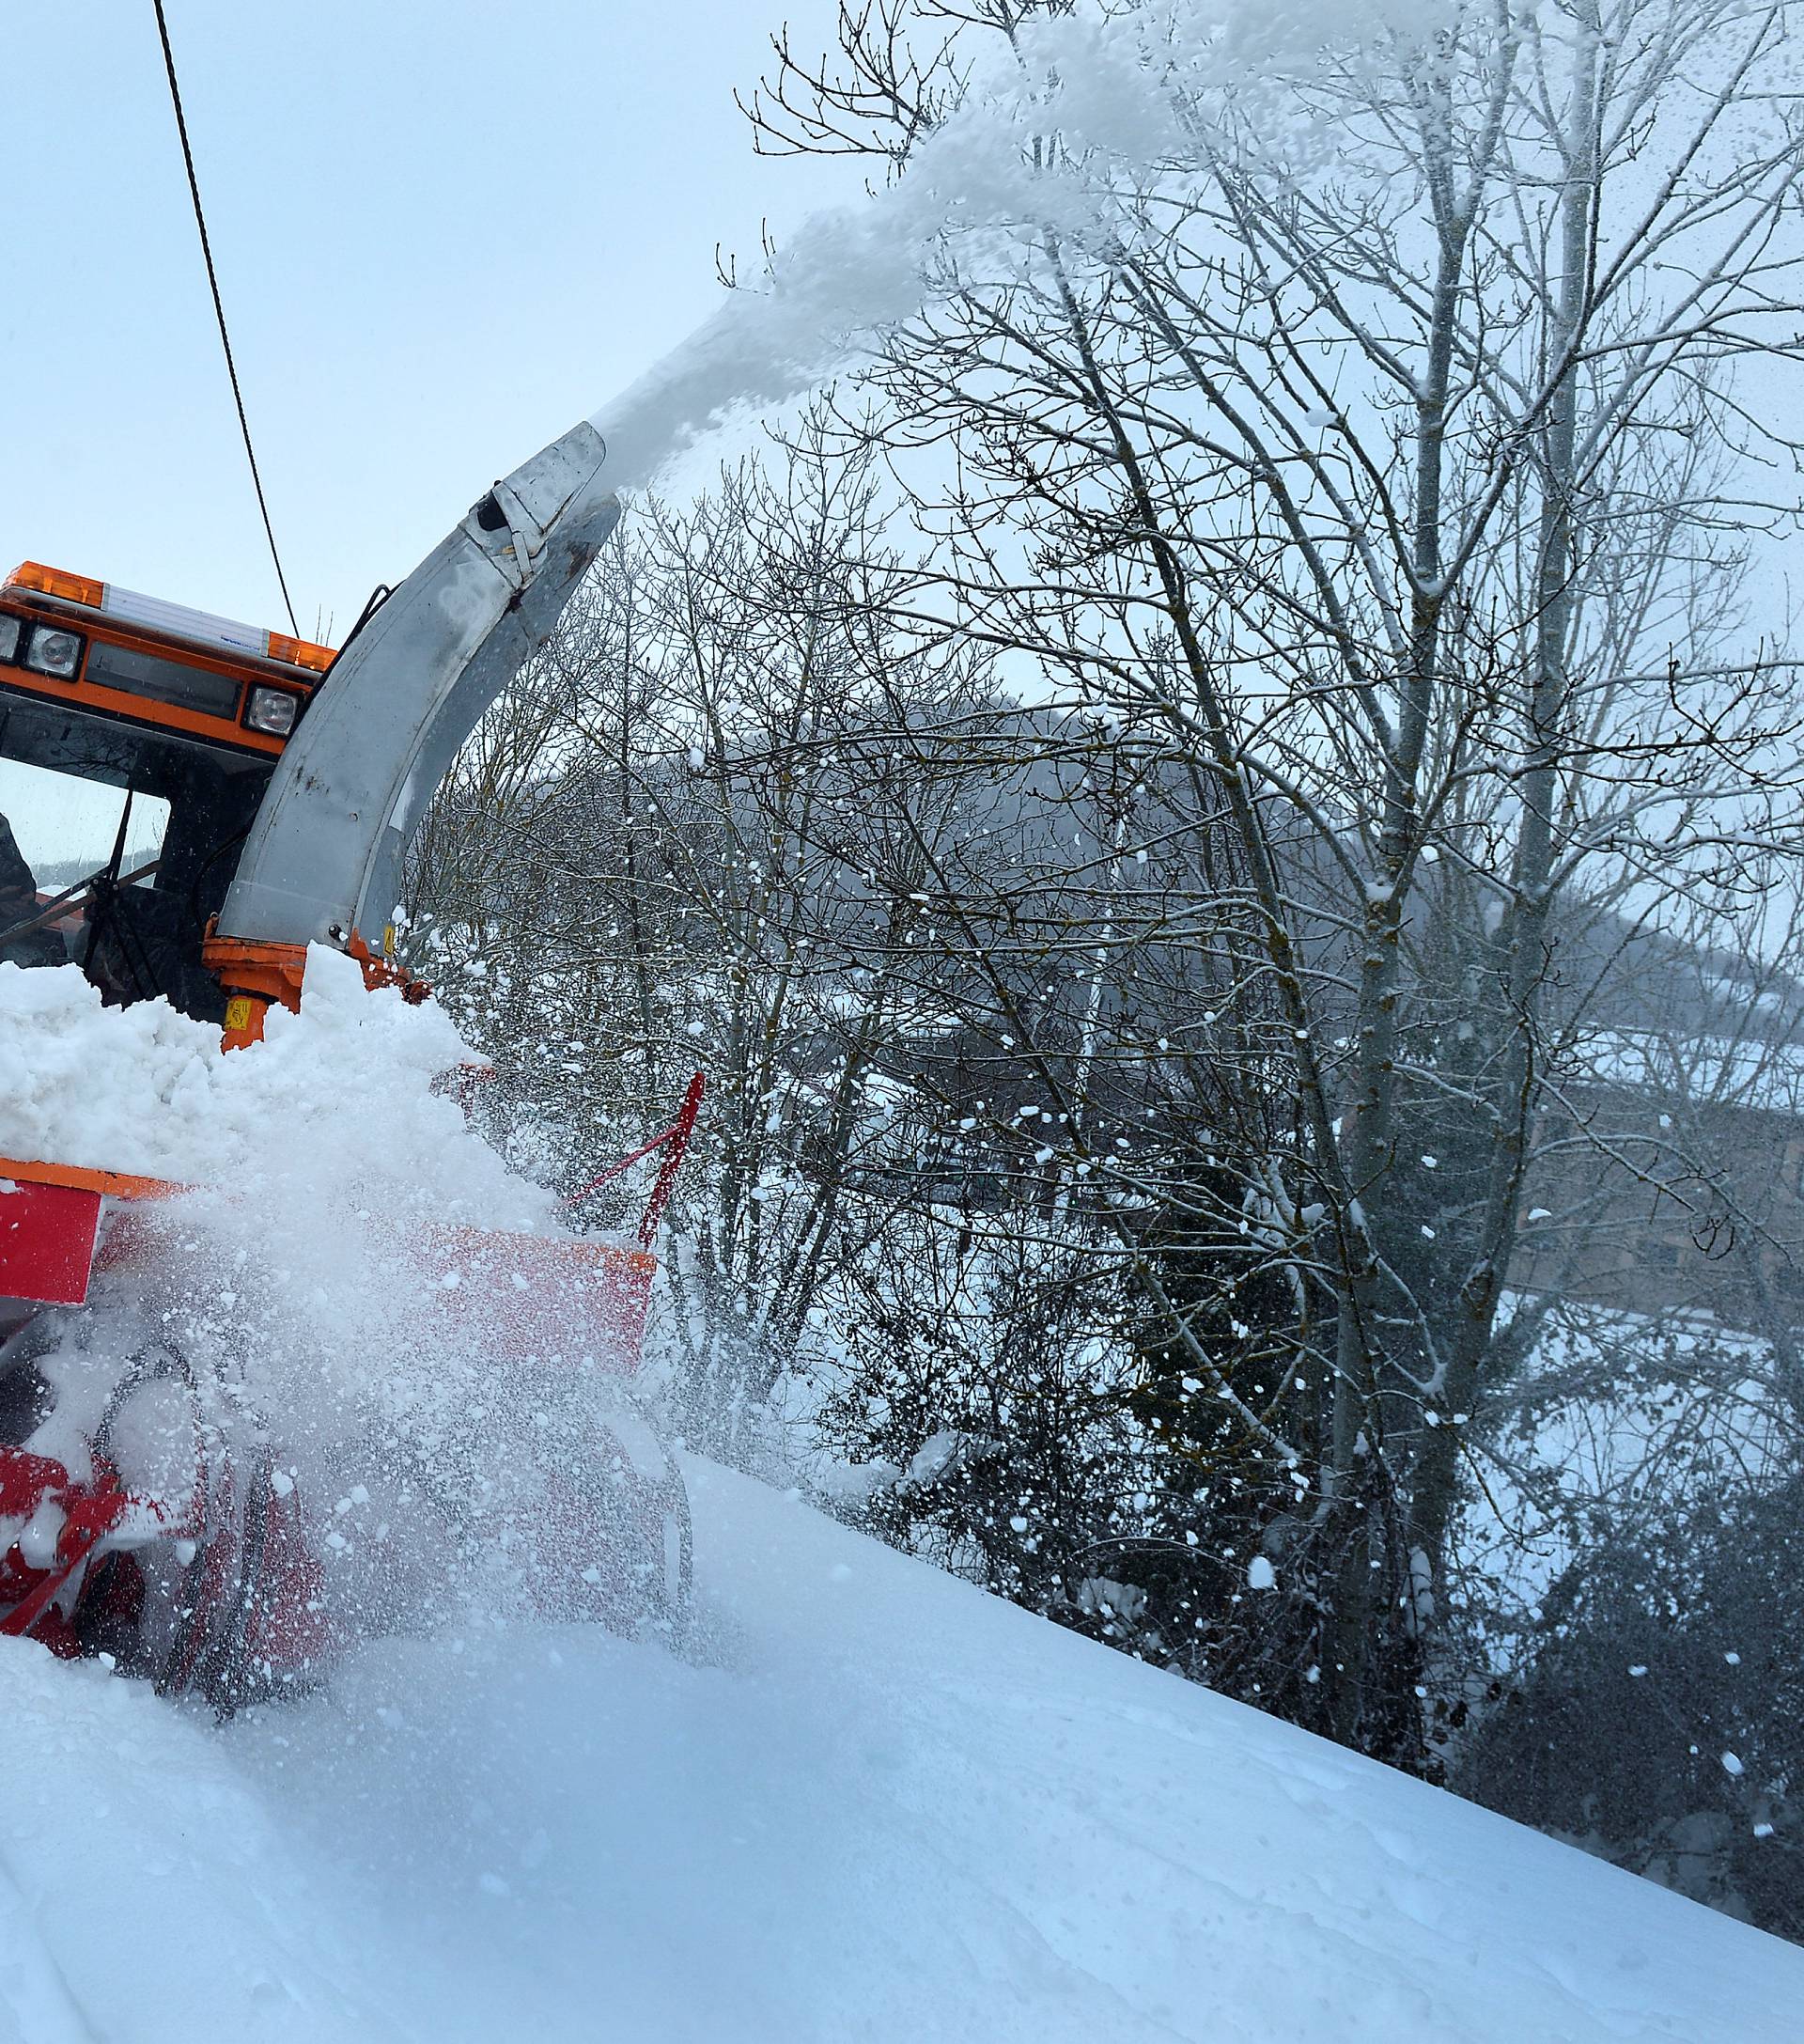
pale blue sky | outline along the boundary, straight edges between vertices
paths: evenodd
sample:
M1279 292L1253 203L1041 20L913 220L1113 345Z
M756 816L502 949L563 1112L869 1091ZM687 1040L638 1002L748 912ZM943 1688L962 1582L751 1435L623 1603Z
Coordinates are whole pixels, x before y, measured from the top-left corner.
M490 481L630 381L715 306L715 243L755 257L762 215L781 228L858 182L849 167L758 163L729 95L760 69L768 30L785 16L817 39L832 20L828 0L693 0L664 7L578 0L497 5L467 0L166 0L196 160L259 458L303 631L349 625L373 583L401 576ZM56 8L8 9L8 111L0 130L10 285L0 318L10 487L0 499L0 572L27 555L265 625L284 622L225 382L148 0L67 0Z

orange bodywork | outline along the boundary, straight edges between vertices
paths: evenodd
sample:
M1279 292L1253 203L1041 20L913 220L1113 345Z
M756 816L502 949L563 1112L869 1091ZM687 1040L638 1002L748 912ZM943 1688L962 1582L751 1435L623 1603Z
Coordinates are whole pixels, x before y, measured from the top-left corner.
M294 1013L299 1011L306 958L306 946L268 941L225 938L210 932L202 947L203 961L228 995L221 1049L227 1051L248 1047L262 1040L268 1007L277 1004Z
M0 1180L23 1181L74 1191L87 1192L121 1199L152 1199L173 1196L189 1189L179 1182L118 1172L65 1165L39 1161L22 1161L0 1156Z
M269 941L223 937L210 931L203 945L202 960L228 994L222 1050L244 1049L262 1040L268 1009L276 1004L292 1012L299 1012L306 960L306 946ZM428 998L430 988L398 962L371 950L360 934L352 934L345 950L359 965L368 991L397 986L412 1006Z

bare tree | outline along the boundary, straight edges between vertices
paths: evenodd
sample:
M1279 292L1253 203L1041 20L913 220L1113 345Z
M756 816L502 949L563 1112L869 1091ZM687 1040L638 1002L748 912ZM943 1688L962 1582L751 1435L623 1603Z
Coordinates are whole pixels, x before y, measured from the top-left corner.
M544 1158L572 1191L665 1116L693 1068L706 1069L710 1092L669 1267L668 1321L686 1421L694 1438L737 1456L754 1452L778 1386L808 1348L825 1287L882 1223L866 1153L895 1146L896 1118L873 1112L878 1069L918 998L919 846L932 847L947 804L929 777L865 776L863 735L878 701L935 720L981 686L984 658L904 645L886 621L897 574L873 519L869 480L843 462L801 457L767 468L747 460L691 508L641 503L548 653L480 730L415 848L412 903L418 953L500 1067L505 1139ZM582 1209L591 1221L624 1212L628 1188Z
M1189 1374L1235 1416L1267 1474L1304 1483L1275 1553L1316 1611L1322 1724L1345 1739L1404 1754L1469 1432L1515 1355L1509 1294L1550 1063L1580 1019L1550 999L1572 913L1670 900L1733 919L1750 850L1784 850L1795 805L1796 680L1737 612L1745 551L1783 507L1756 501L1757 457L1785 454L1766 395L1792 363L1800 279L1791 212L1801 135L1782 70L1787 8L1713 0L1452 7L1438 29L1383 32L1299 64L1253 107L1174 65L1161 80L1177 141L1149 163L1106 155L1063 129L1043 22L1063 8L917 5L844 18L842 67L801 65L785 42L753 119L772 148L864 147L895 176L971 86L977 42L995 34L1045 95L1046 123L1024 146L1049 188L1106 192L1086 227L1053 200L995 263L996 236L945 239L930 309L888 335L844 439L863 457L880 444L930 549L930 566L887 599L925 645L974 640L1035 664L1043 691L1178 762L1192 792L1190 841L1219 813L1229 904L1205 941L1236 1002L1198 1001L1184 1021L1221 1065L1276 1067L1289 1105L1262 1146L1215 1144L1161 1180L1090 1137L1071 1058L1059 1069L1019 1001L1009 1035L1045 1053L1063 1164L1104 1192L1181 1207L1224 1156L1235 1191L1199 1203L1260 1229L1299 1292L1290 1362L1246 1395L1148 1255L1134 1267ZM1001 1015L1014 998L983 916L968 906L942 919ZM1111 911L1111 961L1135 956L1146 904ZM1425 1221L1420 1172L1445 1187Z

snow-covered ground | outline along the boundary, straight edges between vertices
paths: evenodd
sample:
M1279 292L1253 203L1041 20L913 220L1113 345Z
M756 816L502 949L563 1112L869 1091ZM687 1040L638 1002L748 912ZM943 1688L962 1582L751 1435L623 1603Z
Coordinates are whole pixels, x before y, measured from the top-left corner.
M957 2039L1458 2040L1792 2039L1804 2004L1804 1953L1273 1721L1112 1654L842 1529L779 1493L701 1464L693 1468L705 1641L688 1659L573 1629L375 1644L314 1698L216 1728L91 1665L59 1664L33 1645L0 1644L0 2038L26 2043L354 2039Z

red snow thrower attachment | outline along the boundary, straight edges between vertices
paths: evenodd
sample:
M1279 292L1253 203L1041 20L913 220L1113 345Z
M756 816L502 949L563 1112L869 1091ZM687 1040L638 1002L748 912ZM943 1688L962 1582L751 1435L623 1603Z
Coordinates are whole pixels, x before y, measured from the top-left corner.
M348 1638L327 1605L323 1567L308 1545L299 1492L263 1441L234 1456L205 1416L203 1388L182 1356L154 1341L132 1356L100 1424L84 1444L89 1474L78 1477L62 1462L15 1443L0 1448L0 1637L30 1638L64 1659L105 1654L122 1674L151 1679L161 1695L200 1695L224 1718L241 1707L313 1680L344 1651ZM170 1407L132 1413L134 1401L162 1394L189 1406L192 1459L164 1469L142 1490L121 1474L144 1456L144 1420L166 1423Z
M61 1463L15 1446L0 1446L0 1520L25 1521L23 1531L0 1557L0 1602L12 1605L0 1623L0 1636L34 1637L62 1658L76 1658L83 1650L71 1615L54 1601L71 1583L98 1543L124 1519L132 1502L110 1464L96 1455L92 1481L78 1486ZM25 1557L27 1544L39 1554L36 1564Z
M412 1240L425 1267L436 1279L426 1297L446 1318L446 1338L476 1329L499 1356L587 1355L614 1375L630 1375L639 1368L658 1258L650 1252L694 1129L706 1081L700 1072L693 1074L673 1123L584 1184L564 1203L571 1210L636 1163L661 1151L657 1177L636 1229L637 1249L592 1239L533 1236L465 1227L415 1229ZM488 1068L465 1067L446 1078L443 1092L463 1100L490 1074Z
M284 1492L267 1453L244 1474L226 1463L211 1474L204 1470L188 1516L180 1521L159 1501L128 1491L109 1459L94 1452L92 1476L78 1483L60 1463L16 1446L0 1446L0 1520L25 1522L0 1560L0 1636L31 1638L67 1660L117 1647L127 1662L124 1672L153 1677L160 1694L200 1693L224 1717L241 1705L314 1677L342 1652L346 1642L325 1608L323 1570L308 1548L292 1484ZM141 1629L146 1600L146 1573L137 1557L150 1538L191 1555L178 1595L179 1623L147 1661Z
M159 1218L158 1205L186 1187L125 1174L0 1158L0 1337L19 1333L0 1360L0 1636L30 1637L62 1656L109 1654L120 1673L151 1680L162 1694L200 1696L220 1714L306 1686L342 1654L350 1639L310 1532L295 1469L281 1469L259 1419L240 1410L216 1364L183 1356L161 1334L130 1353L101 1422L81 1421L82 1455L65 1463L67 1431L39 1435L63 1395L36 1365L72 1324L44 1314L45 1350L32 1332L45 1307L87 1307L93 1272L150 1286L181 1242ZM445 1226L396 1231L424 1281L419 1311L462 1349L483 1344L497 1371L556 1395L574 1384L603 1402L575 1424L582 1449L534 1489L527 1470L504 1542L518 1553L554 1550L563 1565L534 1584L534 1604L546 1617L676 1627L687 1605L691 1568L687 1508L680 1475L656 1428L618 1381L638 1369L657 1259L650 1250L699 1114L705 1080L694 1074L673 1123L582 1189L575 1202L657 1153L657 1178L632 1241ZM147 1458L146 1441L193 1442L193 1454ZM452 1510L446 1539L468 1531Z
M39 1305L76 1305L85 1302L95 1262L104 1199L125 1202L169 1197L186 1189L175 1183L130 1174L0 1157L0 1335L11 1322ZM125 1238L116 1215L115 1240L108 1246L117 1254Z

